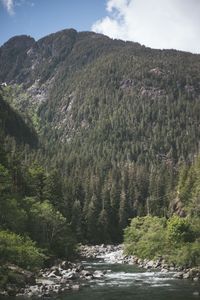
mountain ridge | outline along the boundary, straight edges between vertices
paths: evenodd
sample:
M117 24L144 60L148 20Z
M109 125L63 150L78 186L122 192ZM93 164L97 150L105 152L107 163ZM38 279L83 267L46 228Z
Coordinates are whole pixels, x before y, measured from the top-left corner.
M199 127L200 117L200 55L174 50L160 50L147 48L136 43L116 40L91 32L80 32L71 29L52 34L35 42L28 36L26 44L19 47L7 44L0 48L0 80L9 84L4 89L10 104L16 109L31 119L46 151L42 160L45 167L60 169L66 186L67 199L70 204L69 214L75 230L91 241L95 241L95 226L101 224L105 229L98 240L116 241L132 216L150 214L164 216L170 215L170 203L175 197L174 193L177 182L180 164L190 164L199 151L200 139ZM78 224L73 212L79 214L81 220ZM16 56L11 54L16 51Z

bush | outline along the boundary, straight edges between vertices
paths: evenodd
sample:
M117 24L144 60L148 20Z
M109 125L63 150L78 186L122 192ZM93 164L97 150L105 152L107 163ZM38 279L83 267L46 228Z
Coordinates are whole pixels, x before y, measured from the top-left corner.
M196 266L200 265L200 246L199 227L200 225L199 218L194 219L185 218L181 218L177 216L174 216L167 221L163 218L147 216L148 217L137 217L132 220L130 226L125 229L124 238L125 248L125 252L130 255L135 255L141 258L155 259L162 256L167 262L186 267Z
M186 267L186 268L200 265L200 242L196 241L193 243L185 243L180 246L175 248L171 248L171 252L169 256L168 254L167 261L176 265Z
M145 216L147 217L139 217L132 220L131 224L125 231L124 237L125 239L125 251L129 254L134 254L142 258L147 258L151 259L162 254L163 249L165 246L166 242L163 236L164 230L165 232L166 222L164 218Z
M22 237L14 233L13 233L6 231L0 231L0 259L1 263L5 264L6 263L11 263L19 265L21 267L29 269L34 269L39 267L43 264L44 258L45 258L40 249L37 248L34 242L27 237Z
M195 238L195 234L193 230L192 229L190 221L188 218L181 218L177 216L174 215L171 219L169 219L167 227L168 236L169 240L175 243L188 242L193 242Z
M70 228L65 217L47 200L40 202L36 201L33 197L25 197L24 202L28 208L29 218L30 234L31 238L37 242L41 247L46 249L48 253L61 257L69 258L73 254L76 242L76 241Z

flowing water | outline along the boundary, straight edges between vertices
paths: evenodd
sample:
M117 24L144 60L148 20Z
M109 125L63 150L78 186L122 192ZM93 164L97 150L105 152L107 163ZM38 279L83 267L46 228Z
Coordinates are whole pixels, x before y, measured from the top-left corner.
M166 273L158 271L148 271L132 265L118 264L109 262L105 259L100 259L96 260L83 262L85 269L91 270L107 271L104 278L88 281L86 286L77 291L69 291L55 297L56 300L185 300L200 299L200 283L195 283L189 280L182 280L173 278L174 273L170 272ZM15 298L5 297L4 300L12 300ZM33 298L39 300L40 298ZM26 298L20 298L21 300Z
M105 261L84 262L86 268L90 269L107 271L107 273L103 279L90 281L89 285L81 290L74 292L69 292L57 298L61 300L134 300L185 300L200 299L199 293L200 291L200 284L192 282L188 280L173 279L173 273L165 273L157 271L151 271L143 270L135 266L105 263Z

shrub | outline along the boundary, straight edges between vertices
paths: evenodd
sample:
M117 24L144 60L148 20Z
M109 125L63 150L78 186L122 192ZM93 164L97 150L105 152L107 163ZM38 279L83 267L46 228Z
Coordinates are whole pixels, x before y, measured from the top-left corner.
M188 242L193 242L195 238L195 234L193 230L192 229L191 224L188 218L181 218L175 215L170 219L169 220L167 226L167 231L169 240L175 243Z
M41 247L46 249L50 255L51 254L56 255L60 257L68 257L72 255L75 247L76 241L70 228L65 217L47 200L40 202L36 201L33 197L25 197L24 202L28 207L30 230L29 230L31 238L37 242Z
M130 226L125 229L124 239L125 237L125 251L129 254L134 254L142 258L149 258L151 259L162 254L162 250L165 246L166 242L163 236L164 230L165 232L166 222L164 218L145 216L147 217L138 217L133 219Z
M28 269L33 269L41 266L43 263L44 258L45 258L40 249L37 248L35 244L30 238L17 235L17 234L6 231L0 231L0 259L1 263L12 263Z
M169 256L168 257L168 261L171 263L188 268L189 267L195 266L199 266L200 264L200 242L196 241L193 243L187 243L183 244L179 247L173 248L171 248L171 252Z
M162 256L167 262L186 267L196 266L200 265L200 247L199 226L200 228L199 218L193 219L185 218L181 218L177 216L174 216L167 221L163 218L147 216L148 217L137 217L132 220L130 226L126 228L124 234L125 252L130 255L135 255L141 258L155 259Z

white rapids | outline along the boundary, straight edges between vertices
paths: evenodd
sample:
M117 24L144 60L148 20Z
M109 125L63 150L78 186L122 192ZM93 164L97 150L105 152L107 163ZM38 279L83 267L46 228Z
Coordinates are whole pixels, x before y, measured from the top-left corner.
M106 263L113 264L121 264L124 256L123 254L123 250L121 250L123 249L119 250L109 253L105 254L101 254L97 256L97 258L102 260Z
M104 277L100 279L95 281L95 286L106 286L110 287L119 286L124 287L133 285L138 286L143 286L143 285L151 287L169 287L170 283L173 279L174 272L170 272L164 273L160 271L156 271L150 270L148 271L135 266L129 266L122 264L124 256L122 249L112 252L99 254L99 255L95 257L99 260L91 263L90 264L89 268L92 266L97 267L104 271Z

